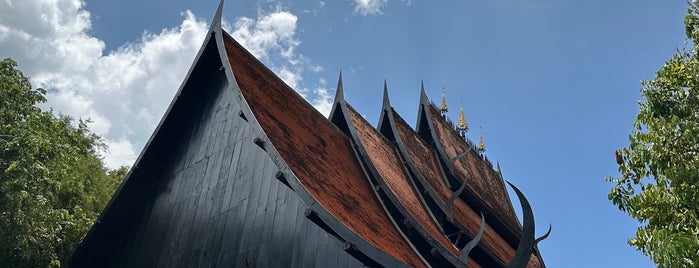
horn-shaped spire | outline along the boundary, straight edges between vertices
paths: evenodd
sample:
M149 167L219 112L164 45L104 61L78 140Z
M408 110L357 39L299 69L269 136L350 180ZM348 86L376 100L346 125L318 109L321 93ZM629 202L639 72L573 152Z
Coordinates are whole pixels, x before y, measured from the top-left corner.
M340 70L338 81L335 98L334 102L343 101L344 101L344 94L342 77L342 73Z
M421 104L427 104L428 102L428 98L426 94L424 85L424 81L421 81L421 85L420 100Z
M390 103L387 86L387 82L388 81L384 80L383 98L383 109L390 109Z
M482 212L480 213L481 217L481 223L480 228L476 236L463 247L458 257L462 262L467 263L468 257L468 255L473 248L475 248L480 241L484 232L485 228L485 219L483 214Z
M540 241L546 238L550 234L551 226L545 235L535 240L535 223L532 210L530 204L522 192L518 188L508 181L507 182L517 194L522 208L523 220L522 235L514 256L507 266L509 268L524 268L528 264L535 245Z
M218 7L213 19L210 29L216 29L221 27L221 24L222 12L224 4L224 0L220 0Z
M455 201L461 194L465 189L467 184L466 182L468 177L464 177L463 183L462 184L449 198L447 204L447 216L450 221L453 221L453 211L452 213L453 204Z
M339 123L344 121L343 104L345 101L342 78L342 73L340 70L335 97L333 103L333 107L330 114L328 118L330 118L331 122L342 125L346 123Z
M552 226L553 225L549 224L549 228L547 232L542 236L538 238L535 240L535 244L537 244L541 241L547 239L550 234L552 230Z

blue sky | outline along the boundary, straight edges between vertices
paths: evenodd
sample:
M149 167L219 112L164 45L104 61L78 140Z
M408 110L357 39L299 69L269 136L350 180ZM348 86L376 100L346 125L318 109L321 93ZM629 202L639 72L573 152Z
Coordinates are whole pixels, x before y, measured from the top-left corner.
M373 124L378 122L383 82L387 78L392 105L409 122L415 122L419 97L420 81L424 81L428 95L437 102L444 87L452 118L456 118L461 102L471 128L470 139L478 139L478 128L482 128L489 159L500 162L504 177L519 186L531 201L537 219L537 233L542 235L549 222L553 225L552 235L539 246L549 267L653 267L649 259L625 244L639 224L618 210L605 198L611 186L603 177L617 175L613 150L625 146L638 108L640 81L653 78L655 72L684 42L683 18L687 4L682 1L558 1L547 0L413 1L383 1L227 1L223 14L228 30L319 109L327 113L339 72L343 72L346 99ZM0 4L0 57L14 57L36 85L50 89L48 107L78 117L93 119L92 128L104 137L111 149L104 155L108 165L132 164L181 82L217 7L218 1L154 1L8 0Z

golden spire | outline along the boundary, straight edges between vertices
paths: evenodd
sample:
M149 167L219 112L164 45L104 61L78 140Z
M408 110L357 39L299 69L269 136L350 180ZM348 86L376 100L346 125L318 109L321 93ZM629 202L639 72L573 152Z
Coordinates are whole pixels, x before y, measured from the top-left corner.
M483 140L483 135L482 130L481 128L480 134L480 138L477 149L478 149L480 153L482 153L486 150Z
M468 123L465 117L464 112L462 107L460 107L460 111L459 116L457 123L457 126L458 130L463 131L468 131L469 128Z
M449 111L446 103L445 91L443 87L442 96L442 101L440 107L441 112L444 114Z

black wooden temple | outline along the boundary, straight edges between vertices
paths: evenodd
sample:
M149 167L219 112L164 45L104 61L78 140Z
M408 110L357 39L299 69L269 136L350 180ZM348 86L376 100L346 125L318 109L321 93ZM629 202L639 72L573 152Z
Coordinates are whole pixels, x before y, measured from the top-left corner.
M221 28L222 1L206 38L172 103L116 194L73 255L71 267L463 267L546 267L536 246L533 213L523 194L513 186L523 207L524 227L517 219L500 172L483 155L484 146L478 148L440 114L440 109L428 100L423 87L416 131L391 108L386 83L379 125L373 128L345 99L340 75L333 110L328 120Z

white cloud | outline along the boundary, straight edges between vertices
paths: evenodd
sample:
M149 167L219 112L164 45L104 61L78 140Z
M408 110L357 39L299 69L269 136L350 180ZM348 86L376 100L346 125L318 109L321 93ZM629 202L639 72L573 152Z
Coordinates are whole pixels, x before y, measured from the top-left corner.
M312 91L303 86L303 72L310 71L316 73L323 71L323 67L311 64L309 60L294 51L302 43L296 38L297 22L298 18L290 12L277 9L276 11L266 14L262 12L257 20L245 17L238 18L232 26L236 29L230 34L254 55L267 64L281 79L302 96L310 101L313 106L327 117L332 107L332 100L325 88L325 82L321 79ZM322 7L325 2L320 2Z
M36 74L41 69L65 69L69 71L80 71L88 68L90 59L99 56L104 48L103 42L86 34L90 27L90 14L82 9L85 3L79 0L49 1L10 1L0 1L0 51L8 56L13 56L18 63L41 60L41 64L31 64L24 67L24 72Z
M326 87L326 82L322 78L318 87L314 89L314 93L316 94L316 98L312 100L312 105L320 112L325 116L328 117L332 109L333 103L333 98Z
M354 0L354 13L364 16L371 15L376 15L383 14L382 9L389 0Z
M62 113L90 120L90 129L105 138L105 144L115 147L105 153L105 164L112 168L132 164L137 156L133 144L143 145L159 120L186 72L208 29L206 23L198 20L188 11L183 13L184 19L179 26L156 33L144 33L140 40L122 46L116 50L105 54L104 42L90 35L90 14L83 9L84 2L73 0L54 1L29 1L3 2L0 13L3 19L0 23L0 49L8 54L1 56L15 58L25 72L31 76L34 86L48 88L47 105Z
M321 66L315 65L310 67L313 72L317 73L322 71L325 69Z
M113 167L117 167L125 164L126 163L132 163L136 157L135 149L133 145L129 140L123 138L119 140L109 140L105 143L108 147L108 151L109 157L105 158L104 162L106 166Z
M275 72L284 82L292 88L297 88L298 84L301 79L301 74L288 69L285 65L279 69Z
M363 67L364 66L360 65L356 67L350 67L349 69L351 74L355 75L359 72L363 71Z
M268 52L276 52L283 56L288 62L296 64L299 60L294 53L295 48L300 44L295 35L296 31L297 17L289 12L285 11L279 11L267 14L264 14L257 20L245 17L238 18L234 24L235 30L230 34L255 56L264 60L269 58Z
M162 30L157 33L144 33L140 39L123 45L116 50L107 52L103 41L91 35L91 14L83 8L85 4L82 0L49 0L21 1L5 0L0 2L0 57L13 57L18 63L20 68L31 77L34 86L49 89L48 104L57 111L78 118L91 119L90 128L105 138L105 143L111 148L104 155L105 164L111 168L131 164L159 121L181 82L205 36L208 28L207 23L198 19L189 11L182 12L183 20L179 26ZM307 59L294 51L301 42L296 37L297 17L289 12L280 10L259 14L259 19L241 18L234 21L232 35L255 55L259 57L293 88L299 87L303 79L302 74L312 66ZM298 92L313 92L311 102L321 110L327 109L327 91L317 89L310 91L304 88ZM225 20L224 27L232 27Z

